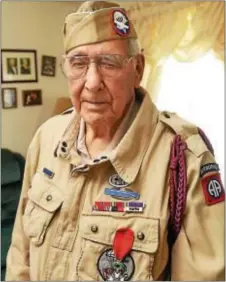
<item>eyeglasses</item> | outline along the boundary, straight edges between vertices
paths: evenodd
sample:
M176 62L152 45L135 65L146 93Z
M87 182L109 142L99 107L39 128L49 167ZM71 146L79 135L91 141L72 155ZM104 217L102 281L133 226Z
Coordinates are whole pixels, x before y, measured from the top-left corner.
M99 73L104 77L112 77L120 75L121 72L120 72L133 57L127 57L117 54L102 54L91 57L90 57L86 55L63 56L61 67L64 74L67 78L76 79L77 79L81 78L85 76L89 67L90 63L95 63L98 68Z

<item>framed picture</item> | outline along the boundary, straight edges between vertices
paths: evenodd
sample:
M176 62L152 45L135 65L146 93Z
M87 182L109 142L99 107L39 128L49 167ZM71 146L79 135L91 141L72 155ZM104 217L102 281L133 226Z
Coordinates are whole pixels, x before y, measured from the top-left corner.
M2 64L1 79L2 83L29 82L36 82L38 81L37 74L37 57L36 50L30 50L2 49L1 52L1 60Z
M8 109L17 108L17 92L16 88L2 88L2 106L4 109Z
M42 94L41 90L23 90L22 93L23 106L29 106L42 105Z
M42 56L42 65L41 70L42 68L41 74L44 76L55 76L56 66L56 57L48 56Z

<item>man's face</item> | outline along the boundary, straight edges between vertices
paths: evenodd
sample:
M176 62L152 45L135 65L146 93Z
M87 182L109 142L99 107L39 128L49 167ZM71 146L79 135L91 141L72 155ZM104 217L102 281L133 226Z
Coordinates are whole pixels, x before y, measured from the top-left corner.
M10 58L9 60L9 64L11 67L15 67L16 65L16 60L14 58Z
M92 63L90 64L86 74L84 77L77 79L68 78L69 87L72 103L76 110L87 123L91 125L98 124L99 125L107 122L114 123L120 120L134 97L134 88L139 86L140 81L137 77L136 64L134 59L128 62L123 68L119 70L117 75L113 77L106 77L100 73L96 64ZM118 54L127 57L128 51L127 42L124 40L113 40L100 43L77 47L68 53L67 56L78 55L87 55L91 57L102 54Z

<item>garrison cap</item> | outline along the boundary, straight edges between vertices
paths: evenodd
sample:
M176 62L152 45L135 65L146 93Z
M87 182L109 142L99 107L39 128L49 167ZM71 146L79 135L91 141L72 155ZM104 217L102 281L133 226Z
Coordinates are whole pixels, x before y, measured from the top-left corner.
M64 24L64 50L66 54L72 49L82 45L85 45L105 41L117 39L133 38L137 39L137 35L132 23L129 19L126 11L117 4L109 2L101 1L88 1L83 3L77 11L66 16Z

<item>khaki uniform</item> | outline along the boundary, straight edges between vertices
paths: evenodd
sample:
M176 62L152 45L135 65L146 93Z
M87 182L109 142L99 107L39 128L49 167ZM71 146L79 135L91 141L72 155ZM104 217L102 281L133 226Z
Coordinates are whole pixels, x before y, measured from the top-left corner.
M135 266L134 272L131 280L161 280L169 257L167 239L169 188L169 163L171 142L177 132L186 142L188 147L185 152L187 165L187 181L188 185L187 202L181 231L174 245L172 252L172 280L224 280L224 202L211 205L206 204L200 177L200 169L202 165L215 162L214 158L199 135L196 127L184 121L175 114L159 113L147 94L139 95L143 100L135 119L127 132L118 145L109 155L109 159L104 158L95 160L92 164L82 166L74 144L78 132L79 116L74 112L54 117L41 126L29 147L23 188L12 239L12 243L8 255L7 280L102 280L97 268L97 260L105 250L112 247L113 240L116 230L122 227L128 227L133 230L135 237L131 253ZM130 189L140 194L140 200L147 205L142 213L135 213L100 211L92 211L92 207L95 201L115 201L111 197L104 194L104 189L109 186L109 177L116 173L129 184ZM53 178L46 176L43 172L44 167L54 172ZM136 235L140 232L144 233L144 239Z

